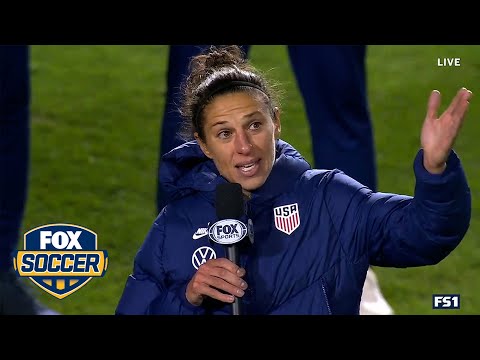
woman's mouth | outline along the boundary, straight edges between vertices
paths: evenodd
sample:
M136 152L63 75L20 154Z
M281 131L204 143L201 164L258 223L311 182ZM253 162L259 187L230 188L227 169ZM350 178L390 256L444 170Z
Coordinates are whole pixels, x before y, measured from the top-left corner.
M238 165L236 167L241 175L244 176L250 177L256 175L257 172L259 168L259 164L260 160L256 160L258 161L253 161L251 162Z

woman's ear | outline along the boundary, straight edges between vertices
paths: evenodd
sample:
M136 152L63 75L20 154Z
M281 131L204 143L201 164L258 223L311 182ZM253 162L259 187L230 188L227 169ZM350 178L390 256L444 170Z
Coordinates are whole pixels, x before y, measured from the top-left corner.
M274 110L274 127L275 127L274 131L275 139L279 139L280 137L281 130L280 111L278 107L275 107Z
M212 157L209 151L207 146L201 139L198 134L198 132L195 132L194 135L195 140L197 141L202 151L208 158L212 159Z

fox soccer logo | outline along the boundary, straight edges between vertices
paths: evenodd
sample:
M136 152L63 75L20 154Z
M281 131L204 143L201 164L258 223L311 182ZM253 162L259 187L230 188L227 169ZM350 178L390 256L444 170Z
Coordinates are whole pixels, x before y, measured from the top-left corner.
M106 250L97 250L97 234L90 230L80 226L68 224L50 224L35 228L25 233L24 238L24 250L16 251L13 260L14 271L21 277L27 277L38 286L58 299L62 299L83 287L94 277L101 277L105 274L108 264L108 256Z

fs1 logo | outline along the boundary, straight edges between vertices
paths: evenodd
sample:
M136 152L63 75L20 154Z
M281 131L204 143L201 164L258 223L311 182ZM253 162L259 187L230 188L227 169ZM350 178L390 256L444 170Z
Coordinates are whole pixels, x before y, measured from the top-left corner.
M68 224L48 224L28 231L24 236L24 250L16 251L13 260L14 269L19 276L28 278L38 286L58 299L62 299L76 291L85 285L94 277L101 277L105 274L108 264L108 256L106 250L97 250L97 234L90 230L80 226Z
M458 294L434 294L432 297L432 308L435 309L460 309L460 295Z

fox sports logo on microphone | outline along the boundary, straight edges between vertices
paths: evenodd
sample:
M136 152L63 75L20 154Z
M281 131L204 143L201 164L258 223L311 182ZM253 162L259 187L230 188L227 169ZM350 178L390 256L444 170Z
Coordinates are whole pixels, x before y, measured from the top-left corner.
M247 226L242 222L238 220L234 219L225 219L216 222L210 226L208 233L211 240L220 244L227 245L233 244L239 242L246 236L247 232Z
M108 256L106 250L97 250L97 234L85 227L69 224L50 224L35 228L25 233L24 238L24 250L16 251L13 258L14 269L18 276L27 277L35 284L48 293L59 299L65 298L85 285L94 277L103 277L108 267Z

